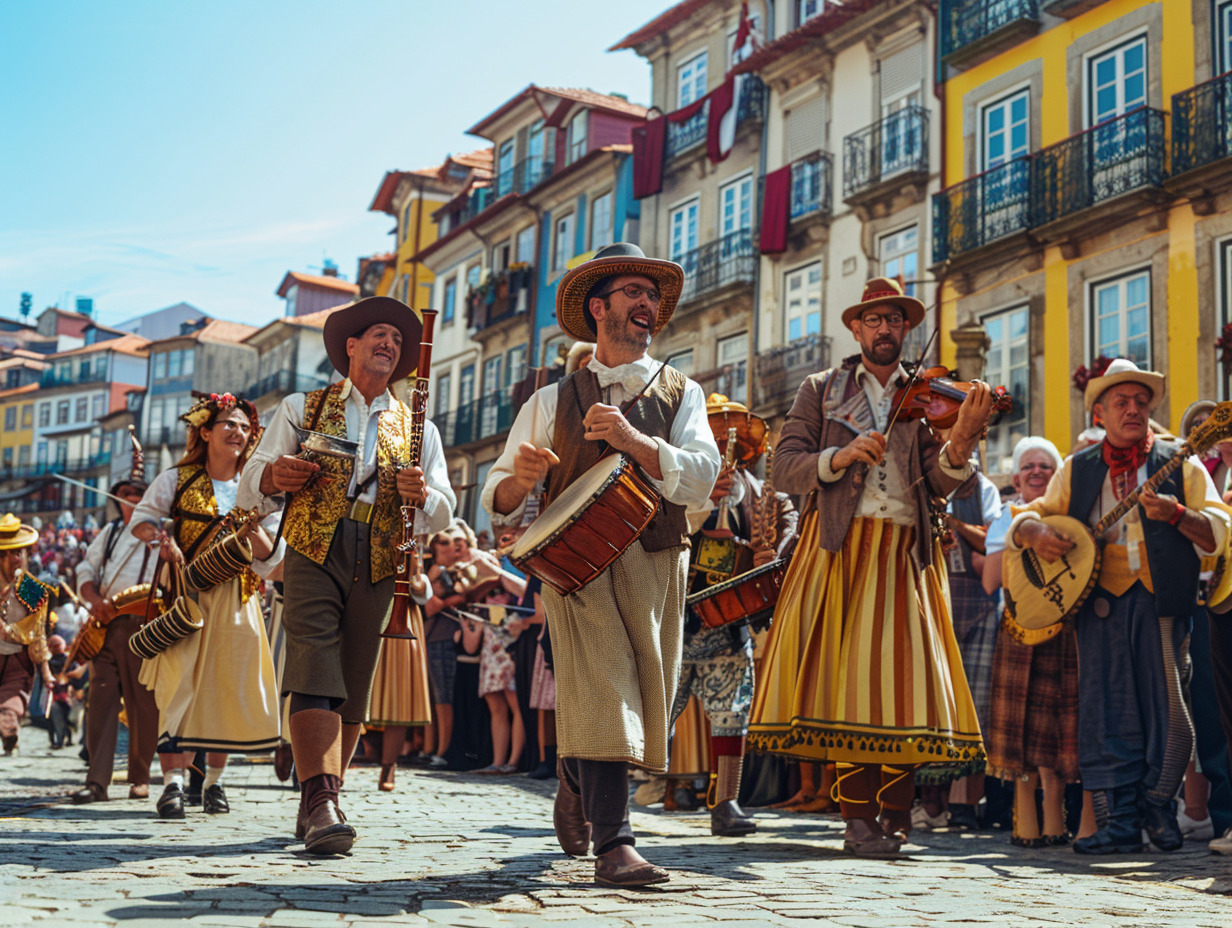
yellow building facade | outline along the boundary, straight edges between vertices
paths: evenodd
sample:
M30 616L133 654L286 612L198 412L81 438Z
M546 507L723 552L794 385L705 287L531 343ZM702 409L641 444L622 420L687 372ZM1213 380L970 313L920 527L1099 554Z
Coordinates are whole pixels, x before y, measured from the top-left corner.
M32 383L21 387L0 391L0 447L0 479L10 475L15 475L31 466L33 460L35 396L38 390L38 383Z
M1216 342L1232 315L1232 119L1232 0L942 0L939 11L939 54L945 112L943 186L933 203L934 243L932 272L938 280L942 362L952 367L973 356L962 349L986 338L985 375L1015 393L1016 409L991 435L990 469L1004 470L1014 442L1024 434L1043 434L1065 452L1087 421L1072 375L1100 356L1122 356L1167 374L1167 393L1155 418L1174 427L1190 401L1227 396L1227 375L1219 363Z

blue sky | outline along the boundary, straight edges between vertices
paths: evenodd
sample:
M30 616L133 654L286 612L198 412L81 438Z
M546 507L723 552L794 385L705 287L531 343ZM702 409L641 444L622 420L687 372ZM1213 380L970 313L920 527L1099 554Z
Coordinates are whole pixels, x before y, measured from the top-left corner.
M366 211L385 170L435 165L445 154L481 147L463 131L529 83L620 92L643 104L649 99L649 67L631 51L607 53L603 50L671 5L673 0L629 0L603 7L585 0L536 0L521 4L495 0L349 0L345 2L126 0L5 0L0 42L0 316L17 316L21 291L33 292L35 313L51 303L72 308L75 296L92 296L100 322L111 323L183 300L214 316L262 324L282 312L275 291L285 271L318 269L328 256L353 280L357 257L390 249L392 217Z

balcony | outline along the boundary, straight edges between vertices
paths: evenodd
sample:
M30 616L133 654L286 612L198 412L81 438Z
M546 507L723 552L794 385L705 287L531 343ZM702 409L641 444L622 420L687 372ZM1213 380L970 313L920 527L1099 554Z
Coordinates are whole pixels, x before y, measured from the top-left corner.
M791 184L790 219L795 220L813 216L828 217L832 214L832 159L828 152L816 152L792 163Z
M1166 175L1165 112L1148 108L1140 108L1123 116L1104 122L1035 154L1031 174L1031 222L1038 236L1042 227L1071 220L1041 236L1047 241L1067 237L1073 225L1072 217L1097 204L1119 198L1139 190L1152 194L1160 188Z
M1006 163L935 194L933 200L933 235L934 261L938 263L949 260L956 255L973 252L1014 233L1024 233L1030 226L1030 180L1033 161L1029 155Z
M908 186L915 184L919 187L910 198L911 202L918 202L923 196L929 168L928 111L924 107L912 105L894 112L872 125L844 138L844 200L852 205L869 206L878 200L891 200Z
M708 99L697 112L687 120L677 123L668 122L665 152L665 159L670 160L706 142L709 119L710 103ZM740 98L736 103L738 127L749 120L761 120L764 115L764 83L754 75L748 75L743 83Z
M438 237L442 237L473 219L493 202L493 187L481 187L472 190L467 196L460 196L434 215L438 222Z
M820 334L811 334L790 343L758 354L756 358L755 409L764 416L784 415L789 409L803 380L811 374L825 369L830 365L831 339Z
M1176 186L1185 190L1187 196L1196 197L1204 194L1206 184L1217 180L1228 181L1226 159L1232 156L1232 72L1231 72L1177 94L1172 97L1172 177Z
M101 453L85 458L56 460L56 461L14 466L0 466L0 480L4 481L42 477L48 477L58 473L67 476L87 473L109 464L111 459L111 453Z
M435 421L438 426L444 448L449 449L474 443L483 440L502 437L510 428L514 417L511 389L504 389L490 392L486 395L461 406Z
M496 193L497 199L512 193L526 193L551 176L554 171L554 162L542 155L527 157L519 162L515 166L500 173L496 181Z
M480 285L468 291L466 299L467 325L478 334L483 333L502 323L514 318L526 318L532 304L532 293L534 281L534 270L528 263L516 263L502 272L492 274Z
M1106 0L1041 0L1041 11L1067 19L1072 19L1101 4Z
M291 371L283 370L266 375L247 387L241 396L254 402L270 393L280 393L284 395L301 392L306 393L329 386L329 379L295 374ZM178 426L175 430L180 433L182 438L183 428Z
M759 257L751 230L741 230L729 234L690 252L677 259L685 271L685 280L679 302L682 304L732 285L750 284L754 278Z
M943 0L940 12L941 57L944 64L958 68L971 67L1009 48L1039 30L1039 0Z
M91 367L67 375L57 374L52 368L41 373L39 380L40 387L44 389L63 386L80 386L107 382L106 371Z

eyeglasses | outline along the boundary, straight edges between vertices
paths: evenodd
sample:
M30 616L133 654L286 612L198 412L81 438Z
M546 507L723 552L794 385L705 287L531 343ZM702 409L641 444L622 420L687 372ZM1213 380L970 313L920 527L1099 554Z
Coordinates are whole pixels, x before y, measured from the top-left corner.
M896 328L902 326L905 320L904 314L900 312L887 312L885 313L866 313L860 317L860 321L866 328L873 329L879 328L883 322L887 323L891 328Z
M622 287L613 289L598 295L601 297L607 297L618 291L622 292L631 300L636 300L644 294L651 303L656 305L660 303L661 299L661 293L656 289L634 284L629 284Z

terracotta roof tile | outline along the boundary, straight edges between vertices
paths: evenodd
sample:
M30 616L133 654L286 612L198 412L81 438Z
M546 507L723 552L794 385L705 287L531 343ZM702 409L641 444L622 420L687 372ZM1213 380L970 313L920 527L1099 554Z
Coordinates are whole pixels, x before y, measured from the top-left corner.
M700 9L715 0L683 0L657 16L609 48L608 52L635 47L678 24Z
M648 112L646 107L632 103L624 98L608 94L599 93L592 90L579 88L564 88L544 87L542 90L560 97L573 100L587 106L598 107L639 117L645 117Z
M277 292L278 297L285 296L286 291L292 283L303 284L341 291L353 294L358 294L360 286L337 277L307 274L299 272L289 271L285 276Z
M144 357L148 355L149 340L134 334L127 334L119 337L52 354L46 356L48 361L109 350L128 355Z

